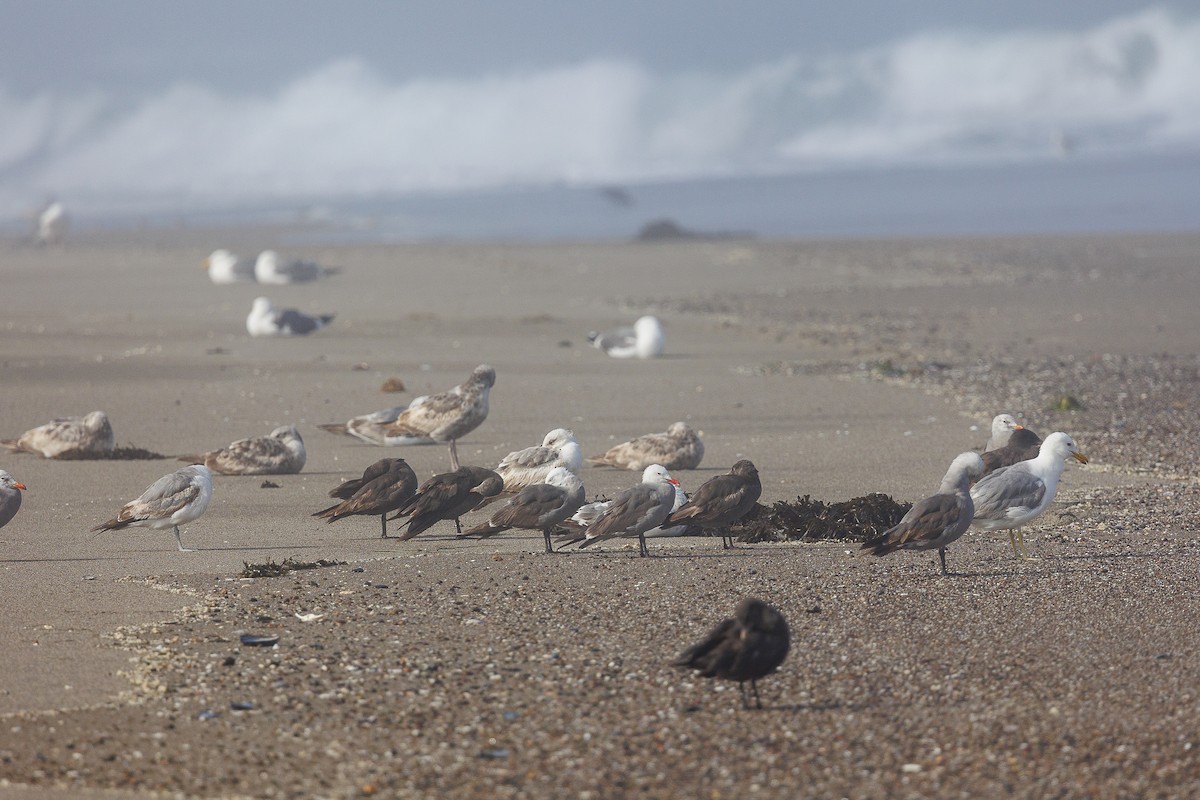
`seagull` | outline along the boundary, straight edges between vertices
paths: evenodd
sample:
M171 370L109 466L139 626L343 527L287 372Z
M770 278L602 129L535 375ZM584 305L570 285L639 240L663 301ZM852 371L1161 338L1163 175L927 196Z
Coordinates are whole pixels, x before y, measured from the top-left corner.
M639 541L639 555L647 558L649 554L645 541L645 532L661 526L671 512L674 504L678 483L663 466L655 464L645 468L641 483L618 494L609 507L587 527L584 540L578 545L581 549L597 542L620 536L636 536Z
M982 459L984 466L983 477L1001 468L1034 458L1038 455L1042 440L1037 434L1027 428L1022 427L1013 431L1007 444L999 448L982 453Z
M582 451L571 430L557 427L546 434L541 445L528 447L508 454L500 461L495 471L504 481L503 495L512 495L527 486L544 482L551 471L559 466L577 475L583 462Z
M258 297L253 301L252 308L246 319L246 327L249 334L254 337L267 336L277 336L306 335L327 326L334 318L334 314L311 316L295 309L276 309L267 297Z
M488 415L489 393L496 380L495 369L482 363L476 367L467 381L445 392L416 398L383 431L385 443L389 445L419 444L432 442L449 443L452 471L460 468L455 442L482 424Z
M21 490L27 490L26 485L17 481L11 474L4 470L0 470L0 528L4 527L7 523L13 519L20 507L22 501Z
M416 495L418 481L416 475L408 464L401 458L384 458L366 468L361 479L344 482L329 493L331 497L343 498L340 502L311 515L332 523L347 516L358 515L379 515L381 520L382 538L387 538L387 514L399 509ZM357 485L349 497L342 497L352 488L346 484Z
M714 677L738 682L743 708L750 708L744 684L749 680L757 708L763 708L756 684L757 680L775 671L786 658L790 644L789 630L785 619L779 610L757 599L748 598L740 601L733 618L725 620L712 629L705 639L687 650L674 662L673 666L695 670L705 677Z
M281 285L314 281L319 278L335 274L339 269L323 267L316 262L297 260L281 261L276 250L265 250L259 254L254 265L254 276L258 283Z
M492 470L475 466L464 466L454 471L435 475L424 483L407 503L399 509L392 519L408 516L408 520L402 524L408 528L400 538L406 540L413 538L442 520L455 519L457 534L462 532L460 516L480 506L484 500L499 493L503 486L503 480Z
M704 446L697 432L685 422L679 421L669 426L666 432L647 434L612 447L606 453L588 458L589 463L631 470L642 470L652 464L660 464L669 470L696 469L703 458Z
M182 545L179 527L200 517L208 507L212 492L211 471L203 465L193 465L180 469L157 480L138 498L124 505L113 519L92 528L92 532L122 529L131 526L147 527L156 530L173 528L180 552L192 552Z
M215 284L229 284L241 282L255 282L253 264L242 260L236 255L225 249L214 250L202 263L207 269L210 280Z
M215 472L232 475L299 474L306 462L306 452L302 438L294 424L275 428L269 435L249 438L235 441L226 447L200 454L179 456L178 460L190 463L202 463Z
M37 214L37 224L35 234L35 238L38 244L56 244L61 242L65 237L69 222L64 204L59 201L52 201Z
M705 528L721 529L723 548L733 547L733 536L728 531L729 526L747 514L754 506L761 494L762 488L758 472L751 460L742 459L735 463L729 473L711 478L700 486L685 505L670 515L667 521L671 524L690 522Z
M551 532L556 525L571 516L583 503L585 497L583 484L579 477L565 467L556 467L549 472L544 483L537 483L524 488L514 497L494 512L488 520L460 534L458 538L477 537L485 538L512 528L540 530L544 533L546 553L554 553L551 541Z
M990 437L984 446L984 452L995 450L1007 445L1014 431L1024 429L1010 414L1002 413L993 418Z
M105 411L95 410L82 417L67 417L55 419L50 422L27 431L17 438L0 441L5 446L15 452L25 452L41 455L46 458L68 459L91 458L102 458L112 453L115 445L112 429Z
M632 358L647 359L661 356L664 349L664 335L661 323L655 316L643 316L636 321L633 327L624 327L602 333L592 332L588 334L588 340L594 346L613 358Z
M937 549L943 574L947 574L944 548L962 536L969 527L975 512L970 492L970 482L982 473L984 465L980 456L973 451L960 454L952 462L942 481L938 492L915 503L897 525L862 544L861 548L879 556L901 549L926 550Z
M1024 543L1023 533L1019 529L1044 513L1054 499L1058 483L1069 457L1085 465L1089 461L1068 434L1054 431L1043 442L1036 458L999 469L979 481L969 490L976 510L972 524L986 531L1008 530L1014 553L1018 558L1029 559Z
M405 404L357 416L350 419L345 423L330 423L317 425L318 427L329 432L351 436L369 444L382 446L388 444L386 440L386 428L392 423L409 407Z
M602 500L583 505L572 517L560 524L559 529L564 539L564 544L571 544L582 540L589 525L612 505L613 500ZM645 531L644 536L648 538L675 537L685 534L690 526L686 524L669 526L661 526ZM670 511L674 512L688 501L688 495L677 482L674 486L675 498Z

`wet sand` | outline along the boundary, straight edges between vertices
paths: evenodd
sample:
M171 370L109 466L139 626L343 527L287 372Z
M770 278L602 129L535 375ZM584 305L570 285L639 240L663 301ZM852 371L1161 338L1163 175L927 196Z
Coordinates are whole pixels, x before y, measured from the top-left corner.
M14 436L55 416L107 410L118 442L168 454L201 451L294 422L304 436L310 460L300 476L217 478L209 513L185 528L182 555L167 531L86 532L176 464L170 461L58 462L6 453L0 463L29 487L20 514L0 532L0 778L45 797L51 788L160 790L210 796L702 796L826 794L1183 794L1200 773L1194 751L1198 493L1194 468L1199 236L1162 236L838 243L700 242L642 245L432 245L294 249L345 271L322 283L288 287L212 286L198 264L217 245L252 253L278 241L241 232L216 241L191 234L99 237L45 250L0 243L6 309L0 357L5 382L0 437ZM677 475L688 489L746 456L759 466L767 503L808 494L831 502L878 490L908 501L933 491L953 455L981 444L993 413L1016 412L1036 431L1069 430L1094 463L1066 471L1058 505L1028 532L1039 562L1013 561L1005 538L971 533L947 553L954 577L936 575L936 555L902 553L878 560L834 544L757 544L726 553L708 539L656 541L646 561L619 547L546 557L538 535L510 534L481 543L453 541L443 525L409 543L379 540L373 517L326 525L310 518L332 486L384 455L403 455L422 478L449 468L445 446L377 449L315 427L456 385L480 362L497 367L490 418L458 446L463 462L489 465L558 426L572 427L588 455L681 418L705 432L702 468ZM778 674L761 682L769 711L742 712L734 688L673 671L666 663L750 593L779 605L793 626L793 652ZM586 345L586 331L628 322L649 310L666 322L668 357L648 362L610 360ZM312 313L337 312L332 326L304 339L249 339L243 319L256 295ZM346 565L253 580L236 579L245 562L339 560ZM585 467L587 494L612 494L637 479L630 472ZM278 632L281 645L263 652L239 647L238 632ZM1050 411L1062 394L1082 401L1080 411ZM399 395L379 391L395 375L408 387Z

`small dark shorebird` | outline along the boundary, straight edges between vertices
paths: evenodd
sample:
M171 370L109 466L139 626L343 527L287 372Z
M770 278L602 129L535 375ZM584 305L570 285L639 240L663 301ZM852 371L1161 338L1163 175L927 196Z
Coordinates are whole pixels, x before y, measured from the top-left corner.
M343 498L342 502L316 512L311 515L332 523L347 516L362 515L380 515L382 537L387 538L387 514L395 511L409 501L416 493L418 481L414 472L403 458L385 458L374 463L365 470L362 477L344 482L330 491L330 497Z
M779 610L757 599L747 598L739 603L734 617L725 620L712 629L704 640L685 651L672 665L677 667L694 669L705 677L714 677L738 682L744 709L750 707L744 682L749 681L757 709L763 708L757 689L756 680L775 671L785 659L789 649L790 639L787 623Z
M699 525L707 530L717 530L721 531L723 548L733 547L733 535L729 531L729 527L748 513L754 506L761 494L762 488L757 469L751 461L744 459L735 463L729 473L711 478L697 489L686 504L670 515L666 524L670 525L684 523Z

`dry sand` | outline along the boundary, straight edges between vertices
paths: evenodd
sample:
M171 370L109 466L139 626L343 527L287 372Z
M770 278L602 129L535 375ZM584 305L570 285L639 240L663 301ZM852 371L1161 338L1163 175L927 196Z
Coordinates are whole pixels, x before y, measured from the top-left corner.
M334 279L300 287L211 286L198 264L217 245L252 252L279 243L274 233L180 234L99 237L41 250L0 242L2 437L61 415L106 409L119 443L166 453L194 452L295 422L309 446L305 472L273 479L217 477L210 511L183 531L195 553L176 553L170 532L86 533L175 463L167 461L57 462L0 453L0 464L29 486L21 512L0 534L0 792L14 797L147 796L155 790L197 796L605 797L1194 795L1200 782L1198 723L1197 437L1199 236L1165 236L835 243L695 242L643 245L455 245L299 248L291 252L345 267ZM725 552L706 539L656 541L645 561L622 548L545 556L538 535L510 534L482 543L451 540L444 525L411 542L380 541L373 517L325 525L310 518L332 486L384 455L404 455L422 479L449 466L445 447L375 449L315 428L457 384L481 361L498 369L489 420L458 447L463 462L490 465L557 426L573 427L587 454L684 418L705 432L703 467L677 475L690 488L745 456L759 465L766 503L807 494L832 502L878 490L908 501L932 491L954 454L982 444L991 415L1011 410L1041 433L1066 429L1094 461L1067 471L1056 507L1028 532L1039 561L1015 562L1005 538L972 533L948 550L953 577L936 575L936 555L903 553L876 560L834 544L759 544ZM794 649L779 673L761 683L768 710L743 712L734 687L683 675L667 662L749 594L779 605L792 623ZM586 331L628 321L651 310L666 322L668 357L648 362L611 361L586 345ZM333 326L305 339L250 340L243 321L256 294L311 312L338 312ZM252 580L236 578L244 564L288 559L346 561L346 565ZM611 494L637 479L633 473L585 468L588 494ZM275 649L242 648L240 632L279 634ZM1050 411L1062 394L1084 402L1081 411ZM408 385L402 396L379 391L392 375Z

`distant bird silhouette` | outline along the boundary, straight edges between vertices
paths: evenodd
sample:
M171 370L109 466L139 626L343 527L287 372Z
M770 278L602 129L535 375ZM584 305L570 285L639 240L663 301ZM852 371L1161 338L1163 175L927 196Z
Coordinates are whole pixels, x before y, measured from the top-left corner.
M261 284L272 284L281 285L313 281L340 272L339 268L324 267L315 262L296 259L282 261L275 250L265 250L260 253L255 262L253 271L255 280Z
M546 478L546 482L525 487L514 497L494 512L488 520L460 534L461 539L476 536L483 538L514 528L543 531L546 553L552 553L551 532L556 525L569 517L582 505L585 498L583 483L575 474L564 467L555 467Z
M667 524L689 523L698 525L708 530L721 532L723 548L733 547L733 536L728 527L750 512L761 495L762 487L757 469L751 461L743 459L735 463L729 473L711 478L699 487L691 496L688 502L669 516Z
M207 270L211 282L215 284L231 284L241 282L255 282L253 264L242 260L235 254L225 249L219 249L214 251L204 260L203 265Z
M981 456L984 467L981 478L1001 468L1034 458L1038 455L1042 441L1038 435L1027 428L1022 427L1012 431L1008 443L994 450L985 451Z
M660 322L655 316L643 316L637 320L633 327L623 327L605 332L592 332L588 334L588 341L596 348L615 358L631 358L648 359L661 356L664 350L665 336Z
M712 629L706 638L686 651L672 665L695 670L705 677L714 677L738 682L743 708L750 708L744 682L749 681L757 709L763 707L757 688L757 680L775 671L786 658L790 644L789 629L781 611L757 599L747 598L740 602L733 618L725 620Z
M69 224L69 219L64 204L59 201L52 201L37 213L35 236L36 242L41 245L58 244L64 240Z
M21 505L22 500L21 491L27 489L26 485L16 481L11 474L4 470L0 470L0 528L4 527L15 516Z
M317 512L312 515L332 523L347 516L360 515L379 515L381 520L381 537L387 538L387 514L397 510L414 497L418 482L416 475L403 458L385 458L368 467L352 495L341 502ZM345 482L331 491L330 496L346 492Z
M499 493L503 486L503 480L492 470L476 466L464 466L454 471L435 475L420 486L416 494L391 518L410 517L402 526L407 528L399 538L405 540L413 538L443 520L454 519L457 533L463 533L459 517L481 505L484 500Z
M312 316L295 309L281 309L274 307L267 297L258 297L254 301L246 320L247 332L253 337L270 336L286 336L307 335L328 325L335 318L334 314Z
M665 433L646 434L614 446L604 453L587 459L590 463L637 471L658 463L669 470L696 469L704 456L704 445L696 431L685 422L679 421L670 425Z
M182 545L179 526L199 518L208 507L212 492L211 471L203 465L194 465L182 468L157 480L136 499L125 504L114 518L92 528L92 532L116 530L131 526L147 527L156 530L173 528L180 552L191 552Z

